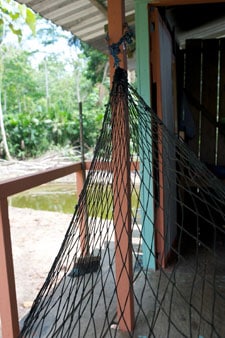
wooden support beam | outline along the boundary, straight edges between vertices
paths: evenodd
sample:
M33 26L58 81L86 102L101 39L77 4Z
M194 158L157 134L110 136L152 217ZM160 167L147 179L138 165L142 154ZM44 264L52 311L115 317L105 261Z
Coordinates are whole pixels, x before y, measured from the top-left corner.
M12 253L11 240L9 220L7 198L3 198L5 199L0 199L0 314L2 326L2 336L6 338L14 338L18 337L19 333L18 311L17 309L16 292L14 276L13 260Z
M113 140L113 153L112 157L113 167L113 216L115 231L115 258L116 280L117 296L118 300L117 309L117 316L119 328L122 331L132 332L134 328L134 311L133 288L133 275L132 252L132 239L131 216L131 192L130 169L129 136L129 125L128 108L126 100L127 98L123 97L124 93L119 91L118 94L119 98L112 106L112 121L113 129L112 134Z
M123 35L124 34L125 20L125 9L124 0L109 0L108 3L108 24L109 42L110 46L113 43L117 43ZM118 55L121 61L120 62L119 66L124 69L127 69L127 62L126 51L121 46L120 50L120 54ZM113 79L115 69L114 64L114 58L110 55L109 61L110 65L110 74L111 84Z
M117 101L111 103L112 113L112 124L113 128L112 133L113 152L112 157L113 183L113 194L114 212L113 217L115 229L115 260L117 295L117 312L118 326L121 331L132 332L134 328L134 310L133 287L132 245L131 212L131 193L130 170L129 135L129 122L127 98L119 99L120 93L118 93ZM125 14L124 0L108 0L109 40L110 44L119 42L124 33ZM121 47L119 56L120 60L119 68L127 69L127 62L125 50ZM111 84L114 76L114 59L110 55L110 70ZM124 95L123 90L121 95Z

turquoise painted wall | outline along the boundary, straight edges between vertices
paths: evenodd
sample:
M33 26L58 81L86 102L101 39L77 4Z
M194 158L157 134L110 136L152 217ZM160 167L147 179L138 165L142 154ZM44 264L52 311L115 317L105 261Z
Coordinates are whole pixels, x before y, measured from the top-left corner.
M155 269L155 257L154 212L153 187L153 180L149 172L152 172L152 162L150 159L150 163L146 163L146 156L143 151L140 151L140 170L141 180L145 181L141 186L141 205L143 205L141 212L142 230L144 240L142 244L143 258L143 267L146 269ZM149 39L148 6L149 1L143 0L135 0L135 6L136 48L136 68L138 92L149 106L150 104L150 58ZM139 142L142 143L151 144L151 136L149 141L144 138ZM141 129L139 134L142 134ZM149 160L149 153L148 158Z

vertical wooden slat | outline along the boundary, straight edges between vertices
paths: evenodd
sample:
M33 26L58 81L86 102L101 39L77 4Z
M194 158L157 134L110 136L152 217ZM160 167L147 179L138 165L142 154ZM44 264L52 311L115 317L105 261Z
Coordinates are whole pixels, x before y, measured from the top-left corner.
M186 43L185 69L185 88L190 95L198 102L200 103L201 83L201 40L187 40ZM192 116L195 124L195 131L196 133L194 138L188 141L189 146L194 152L198 157L199 149L199 142L200 134L199 136L200 115L200 111L196 108L192 106L191 109Z
M7 198L3 198L5 199L0 199L0 312L2 327L2 336L5 338L14 338L18 337L19 333L18 313L17 306L15 284L12 252L11 243L10 228L8 212L8 207Z
M183 89L185 86L185 75L184 77L185 69L185 50L183 50L177 49L176 52L177 57L176 60L177 82L177 101L179 111L182 104L181 100L182 98Z
M221 39L220 42L220 77L219 75L220 83L220 89L219 110L219 125L221 126L219 129L218 141L217 160L217 164L225 166L225 39ZM221 130L222 128L223 132L222 134Z
M203 40L203 53L202 76L202 104L206 109L208 117L206 114L202 113L201 130L201 142L200 157L202 161L207 162L211 164L215 164L216 138L216 126L217 104L217 90L218 68L218 40L215 39L211 40Z

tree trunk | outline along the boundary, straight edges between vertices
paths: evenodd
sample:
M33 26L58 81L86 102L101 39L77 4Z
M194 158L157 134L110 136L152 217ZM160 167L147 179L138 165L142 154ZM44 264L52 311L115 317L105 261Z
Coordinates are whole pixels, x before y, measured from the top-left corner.
M0 99L0 128L2 136L3 148L6 154L7 161L8 160L12 160L12 158L9 152L7 141L7 139L4 126L4 121L3 117L2 104Z

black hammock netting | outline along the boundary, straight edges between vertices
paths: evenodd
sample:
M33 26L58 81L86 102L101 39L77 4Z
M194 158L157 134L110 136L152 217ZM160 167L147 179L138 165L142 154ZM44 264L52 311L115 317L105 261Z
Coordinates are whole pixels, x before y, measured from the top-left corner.
M94 154L93 160L73 216L59 251L44 284L23 324L20 337L205 337L225 337L224 311L225 307L225 194L224 185L195 156L182 141L172 134L132 87L127 82L126 72L117 67L101 131Z

